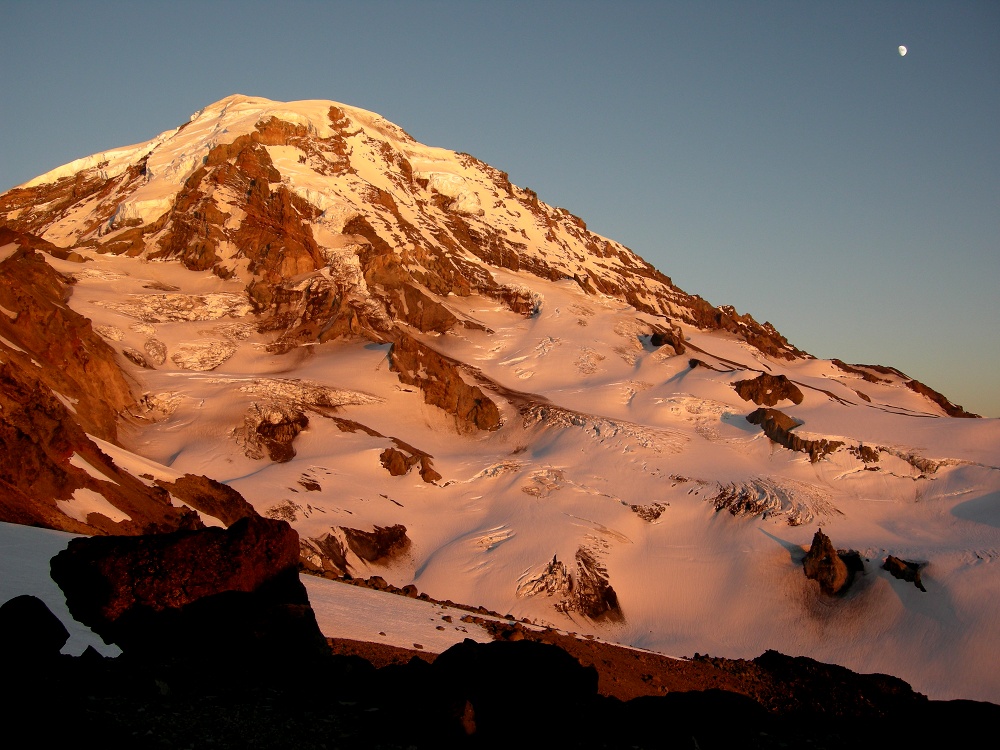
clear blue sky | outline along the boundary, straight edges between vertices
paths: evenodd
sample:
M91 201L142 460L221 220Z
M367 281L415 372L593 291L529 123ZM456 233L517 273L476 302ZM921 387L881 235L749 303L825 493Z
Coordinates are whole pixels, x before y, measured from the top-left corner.
M0 191L85 154L149 139L221 97L238 92L280 100L331 99L378 112L428 144L468 152L509 173L513 181L584 218L591 229L628 245L689 291L771 322L795 344L819 357L896 366L973 411L1000 418L1000 2L584 2L167 2L59 2L0 0L6 34L0 54Z

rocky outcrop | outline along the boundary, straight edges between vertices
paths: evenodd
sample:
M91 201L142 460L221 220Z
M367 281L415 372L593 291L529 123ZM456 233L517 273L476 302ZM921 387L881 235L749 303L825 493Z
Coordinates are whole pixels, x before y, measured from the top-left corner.
M856 446L850 446L847 450L866 465L878 463L880 459L881 452L881 448L860 444Z
M156 484L166 490L174 497L190 507L204 514L218 519L228 527L240 519L258 515L255 509L234 489L217 481L201 475L187 474L175 481L155 480Z
M803 395L800 389L784 375L775 376L768 373L761 373L757 378L742 380L733 383L733 387L741 398L745 401L751 401L762 406L775 406L779 401L788 400L797 405L802 403Z
M910 378L900 371L894 368L877 365L849 365L838 359L832 359L832 363L843 371L859 376L867 382L877 384L882 383L887 384L897 380L914 392L926 398L938 406L950 417L963 418L981 418L979 415L965 411L961 406L951 403L945 396L921 382ZM865 394L858 393L864 400L871 401Z
M888 555L881 568L887 571L896 578L912 583L921 591L926 592L926 589L922 583L920 570L923 566L919 563L906 561L891 555Z
M576 570L571 573L568 567L555 556L534 575L524 577L517 586L517 595L521 597L546 596L555 599L554 608L561 612L577 612L595 621L619 622L625 619L616 594L611 585L607 571L592 550L580 546L575 554Z
M338 578L350 574L351 567L347 559L347 546L343 533L335 529L316 537L300 538L300 563L303 569L310 573L330 578Z
M820 530L817 530L809 550L803 560L803 568L806 577L819 583L821 590L828 595L844 594L852 582L857 572L863 572L863 564L859 554L855 551L839 550L835 549L829 537Z
M461 374L460 365L455 361L440 354L410 335L402 334L393 345L389 355L391 366L402 382L418 387L424 395L425 402L438 407L455 417L456 425L461 431L476 430L494 431L501 425L500 413L495 403L477 386L466 383Z
M259 460L266 454L270 460L278 463L290 461L296 454L293 445L294 438L308 426L309 419L301 408L296 405L273 402L254 402L249 408L244 418L244 424L233 432L234 436L248 457Z
M303 538L300 543L300 555L302 567L309 572L330 578L353 577L358 560L364 565L388 565L407 554L412 544L405 526L399 524L386 527L374 526L372 531L339 526L317 537ZM349 560L349 553L355 556L354 564Z
M88 433L112 442L116 441L118 416L135 405L130 386L116 362L115 351L93 329L90 321L66 305L72 291L72 279L57 272L45 261L43 255L31 249L32 238L0 228L0 245L14 243L21 247L0 261L0 306L11 314L0 314L0 336L15 346L0 345L7 361L17 361L45 386L73 403L74 417ZM92 389L91 384L101 382L100 390Z
M397 440L397 447L386 448L380 455L380 461L383 467L393 476L402 476L406 474L415 466L420 465L420 475L425 482L432 483L436 482L443 477L433 468L432 457L409 446Z
M242 659L248 653L277 662L283 659L296 660L325 653L325 641L318 629L304 589L298 578L298 536L286 522L247 516L226 529L215 528L150 536L76 538L51 561L51 575L66 595L68 607L75 618L132 656L164 662L208 658Z
M167 492L158 487L151 487L117 466L90 438L80 424L69 400L64 400L39 378L39 367L23 367L16 357L0 364L0 443L4 448L0 453L0 520L86 534L138 534L198 527L202 525L196 514L187 508L174 507Z
M684 341L684 335L678 326L672 326L668 329L662 327L656 326L650 338L650 344L655 347L670 346L676 355L681 355L687 350Z
M907 380L904 385L911 390L927 398L940 407L949 417L964 418L981 418L980 415L965 411L960 405L953 404L942 394L920 382L915 380Z
M572 591L576 610L595 621L618 622L624 620L624 615L619 604L616 592L610 583L606 568L597 559L592 551L580 546L575 555L577 574L573 582Z
M406 527L400 524L386 527L375 526L371 532L345 527L340 527L344 534L347 546L358 558L368 563L385 563L406 553L412 543L406 533Z
M815 462L842 446L844 442L838 441L830 441L826 439L812 440L804 439L791 433L792 429L802 424L777 409L760 407L745 418L752 424L761 426L764 433L771 441L791 450L809 454L811 462Z
M9 660L19 664L34 661L50 661L56 659L69 638L69 633L64 625L48 608L42 600L32 595L22 595L14 597L0 605L0 643L4 644L5 661Z

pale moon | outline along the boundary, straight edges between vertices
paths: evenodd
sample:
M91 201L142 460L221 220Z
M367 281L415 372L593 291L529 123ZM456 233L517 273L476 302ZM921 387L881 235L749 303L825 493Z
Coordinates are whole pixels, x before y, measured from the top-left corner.
M898 52L901 57L906 55L907 53L907 49L906 47L902 45L898 47Z

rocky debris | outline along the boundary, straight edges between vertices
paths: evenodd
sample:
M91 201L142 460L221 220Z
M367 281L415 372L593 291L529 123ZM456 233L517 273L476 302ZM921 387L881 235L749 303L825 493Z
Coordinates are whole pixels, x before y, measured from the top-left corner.
M871 464L879 462L881 452L881 448L860 444L856 446L850 446L846 449L853 455L865 464Z
M251 313L252 307L246 295L227 292L194 295L175 293L153 294L129 294L123 299L96 301L99 305L148 324L184 321L213 321L225 318L241 318Z
M145 369L152 369L142 353L135 349L130 347L125 347L122 351L123 356L134 364Z
M864 570L860 555L857 551L839 550L835 549L829 537L819 529L815 534L809 550L803 560L803 568L806 577L818 582L822 591L829 595L844 594L853 581L855 574Z
M402 334L392 347L389 356L392 369L397 372L401 382L418 387L422 392L426 403L436 406L453 415L460 430L497 430L501 424L500 412L495 403L485 395L478 386L470 385L462 378L459 363L440 354L410 335Z
M69 638L69 633L64 625L48 608L42 600L32 595L19 595L0 605L0 643L4 643L5 659L23 663L35 660L50 661L56 658Z
M762 407L749 414L746 418L751 424L759 425L770 440L790 450L807 453L813 463L836 450L844 444L840 441L831 441L826 439L812 440L804 439L790 432L802 423L775 409Z
M255 509L243 497L238 491L215 480L202 475L186 474L175 481L155 480L156 484L169 492L173 497L201 513L218 519L228 526L243 518L258 515Z
M923 566L921 563L906 561L889 554L882 565L882 569L888 571L896 578L912 583L921 591L926 592L926 588L922 585L920 571Z
M303 411L311 411L328 417L339 407L349 405L364 405L381 403L383 399L363 392L326 386L307 380L278 378L230 379L220 376L216 382L238 383L239 392L256 398L274 401L286 406L292 405Z
M655 502L647 505L630 504L628 507L641 518L646 521L651 523L658 520L670 503L663 503Z
M780 400L789 400L796 405L802 403L804 397L800 389L784 375L772 375L768 373L761 373L757 378L742 380L733 383L733 387L741 398L746 401L750 401L763 406L775 406Z
M65 594L71 614L110 642L117 643L126 654L160 663L208 659L239 663L247 653L275 668L284 660L298 661L323 654L325 645L298 574L298 536L287 523L254 516L241 519L227 529L213 528L149 536L76 538L51 561L51 575Z

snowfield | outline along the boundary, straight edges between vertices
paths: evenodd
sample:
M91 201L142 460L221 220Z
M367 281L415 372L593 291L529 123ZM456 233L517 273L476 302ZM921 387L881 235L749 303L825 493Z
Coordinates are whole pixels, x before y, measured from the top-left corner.
M277 356L266 351L267 335L228 340L233 354L207 373L176 359L155 370L135 371L145 391L172 402L171 410L132 427L125 445L175 475L189 472L211 476L239 490L263 514L290 518L302 537L317 537L337 526L365 529L402 523L413 542L405 557L380 566L354 559L355 575L380 575L399 587L411 583L435 598L474 604L543 624L669 654L709 653L734 658L751 658L769 649L901 677L932 698L1000 699L1000 493L1000 420L954 420L939 416L915 394L841 375L831 383L827 362L764 363L736 339L689 330L689 339L719 362L737 361L781 371L806 386L804 403L788 411L804 422L800 432L887 447L875 472L842 450L820 461L777 447L743 417L750 410L730 385L749 373L690 369L686 357L668 357L642 343L643 315L610 300L591 300L567 283L520 278L541 293L541 311L527 321L484 299L448 300L494 332L467 330L437 338L439 350L474 365L497 383L534 401L523 413L507 403L501 430L469 438L389 369L387 345L341 340ZM339 415L429 452L443 480L429 485L415 472L392 478L378 462L387 441L361 432L346 432L314 410L287 463L249 459L233 436L251 402L266 396L291 401L293 389L327 389ZM122 344L140 348L151 333L128 322L151 316L101 303L156 278L189 290L226 289L230 283L164 263L137 264L131 259L96 256L90 266L114 272L114 286L91 274L80 278L71 303L94 320L125 332ZM560 594L524 586L555 557L569 564L581 546L605 567L626 618L605 624L560 609ZM803 576L800 561L820 525L838 547L857 549L868 561L857 586L842 599L827 599ZM150 324L169 353L182 352L222 320L185 320L172 317ZM715 509L711 499L727 486L746 487L769 508L762 516L738 517ZM925 593L879 569L887 554L923 563ZM924 473L901 457L920 455L941 467ZM650 521L631 508L655 506L661 513ZM305 490L302 478L314 479L319 489ZM63 272L80 266L51 260ZM343 637L374 638L370 629ZM854 389L864 389L872 402L857 398ZM116 463L131 460L118 449Z

